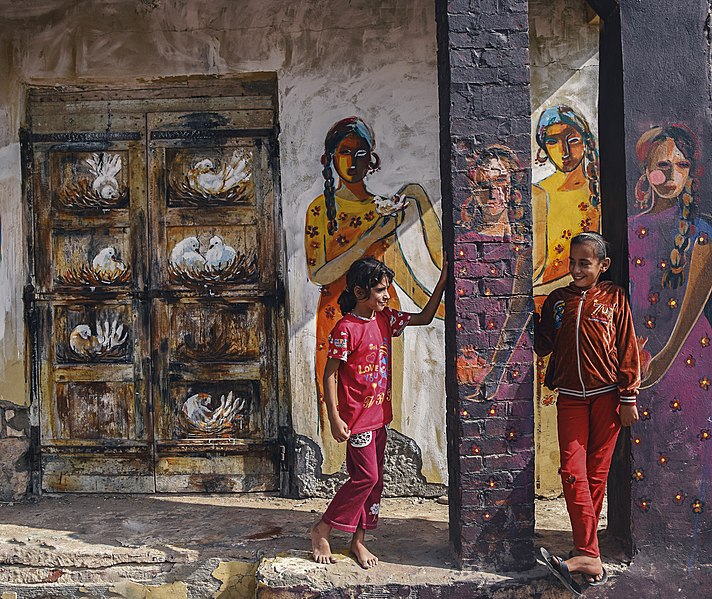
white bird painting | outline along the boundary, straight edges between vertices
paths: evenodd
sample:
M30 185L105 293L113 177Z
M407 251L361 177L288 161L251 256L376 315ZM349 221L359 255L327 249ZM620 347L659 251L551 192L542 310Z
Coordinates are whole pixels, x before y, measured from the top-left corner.
M127 267L121 260L117 258L117 253L114 247L109 246L102 249L92 260L92 267L95 272L102 274L111 274L125 271Z
M116 177L121 170L122 164L122 160L120 154L94 153L86 161L94 178L91 185L92 189L96 195L105 200L114 200L120 197L119 183Z
M217 195L228 191L250 180L251 174L249 170L247 158L241 153L233 151L231 158L218 168L211 159L207 158L200 160L188 171L187 176L189 185L193 190L206 195Z
M212 409L212 396L207 393L197 393L187 398L183 404L182 411L190 427L204 433L216 433L231 429L236 423L242 420L242 412L245 407L245 399L235 396L231 390L226 397L223 393L216 408Z
M176 269L183 270L200 271L204 269L207 260L199 253L200 245L198 238L194 237L188 237L182 240L175 245L171 252L170 259L171 263Z
M236 251L230 246L225 244L223 238L215 234L209 241L209 248L206 254L206 263L208 267L217 270L223 270L232 264L236 257Z
M124 331L124 326L115 318L111 323L107 320L100 322L96 321L96 333L93 334L90 325L83 323L74 327L70 334L69 341L70 348L77 354L84 357L97 357L111 351L122 347L127 341L128 333Z
M96 337L92 335L92 332L90 326L86 324L80 324L71 331L69 341L71 349L76 353L83 356L88 356L96 353L101 350L101 345Z
M211 413L210 404L212 399L210 394L204 393L198 393L189 397L185 402L182 409L185 416L192 422L196 424L199 424L207 420Z

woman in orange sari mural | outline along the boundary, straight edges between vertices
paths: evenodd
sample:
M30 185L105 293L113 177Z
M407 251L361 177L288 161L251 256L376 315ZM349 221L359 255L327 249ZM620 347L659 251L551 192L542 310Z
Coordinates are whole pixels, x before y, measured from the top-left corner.
M368 191L365 182L366 176L380 168L380 159L374 150L375 142L373 133L366 123L358 117L349 117L334 124L326 135L324 153L321 158L324 192L309 205L306 216L305 247L309 279L320 287L321 293L317 310L315 378L319 402L320 428L324 457L322 472L326 474L336 472L343 461L344 450L330 436L321 381L327 358L328 336L340 316L337 300L345 285L345 273L354 261L366 255L382 261L395 272L394 282L422 309L431 293L413 272L407 260L401 236L406 228L417 227L423 235L417 235L435 268L442 266L442 236L440 222L424 189L418 184L406 184L391 198L381 198ZM402 341L393 340L393 427L400 430L403 417L401 406L402 379L395 373L402 373ZM391 307L398 309L401 305L395 290L391 289ZM443 317L442 304L437 315Z

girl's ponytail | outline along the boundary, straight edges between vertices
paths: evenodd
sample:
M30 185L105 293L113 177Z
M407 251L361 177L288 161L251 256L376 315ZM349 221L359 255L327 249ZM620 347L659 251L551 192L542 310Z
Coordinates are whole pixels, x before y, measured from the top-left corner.
M352 289L349 289L348 287L343 290L338 299L338 302L342 315L345 315L351 312L356 307L357 303L357 299L355 294Z

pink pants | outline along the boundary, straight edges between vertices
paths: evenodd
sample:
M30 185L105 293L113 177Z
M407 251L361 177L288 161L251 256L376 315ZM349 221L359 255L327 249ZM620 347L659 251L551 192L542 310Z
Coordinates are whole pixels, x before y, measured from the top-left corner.
M348 473L350 477L338 491L329 505L322 518L324 522L341 531L354 533L359 527L366 530L376 528L378 519L383 482L383 466L387 435L385 426L371 432L354 435L347 441L346 464Z
M583 556L600 557L597 534L598 524L603 502L608 474L620 426L618 411L619 399L617 390L585 399L560 394L557 401L558 419L558 434L560 449L562 483L567 507L571 522L575 547Z

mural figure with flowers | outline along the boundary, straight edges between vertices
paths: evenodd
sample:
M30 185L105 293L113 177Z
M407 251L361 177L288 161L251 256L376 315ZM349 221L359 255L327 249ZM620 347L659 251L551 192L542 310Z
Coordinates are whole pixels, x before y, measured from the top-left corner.
M690 527L703 511L699 507L708 501L709 459L710 417L712 413L710 391L712 376L711 320L712 262L712 218L704 213L698 190L698 180L701 170L699 140L685 123L651 127L640 136L635 149L641 172L629 210L628 236L629 240L631 305L641 353L642 382L639 402L643 423L633 450L636 470L642 473L636 480L635 490L637 507L648 513L645 520L651 527L672 531ZM679 489L673 500L674 509L640 500L654 493L648 487ZM656 430L666 430L666 436L645 436L646 420L656 420ZM681 481L678 473L684 469L689 473L694 463L697 475Z
M361 257L370 256L382 261L396 273L394 282L422 309L431 293L417 276L406 257L404 233L409 230L409 243L415 238L434 266L440 269L442 264L442 234L440 221L426 192L421 185L414 183L404 185L391 197L381 197L369 191L366 186L367 176L382 167L375 149L375 137L370 127L359 117L349 117L336 122L327 133L321 159L324 190L307 208L305 228L305 248L309 280L320 287L316 326L315 381L319 400L320 428L324 458L321 472L332 473L338 470L343 460L344 451L331 436L323 396L322 376L327 359L328 337L340 314L337 300L345 286L345 273L353 262ZM398 428L403 416L400 401L402 382L397 375L402 372L402 340L393 339L393 427ZM400 304L396 290L390 289L391 307L399 310ZM437 315L442 318L445 310L441 304Z
M557 105L542 110L536 122L535 138L537 149L533 171L535 177L543 170L547 173L532 185L533 261L533 291L536 311L539 312L548 293L572 280L568 271L568 249L570 239L577 234L586 231L600 232L600 208L599 162L596 138L587 120L580 111L565 105ZM537 490L543 495L553 497L561 493L560 478L557 473L559 462L558 451L551 449L557 447L555 402L557 394L545 387L544 380L549 358L535 356L535 415L537 434L535 441Z

